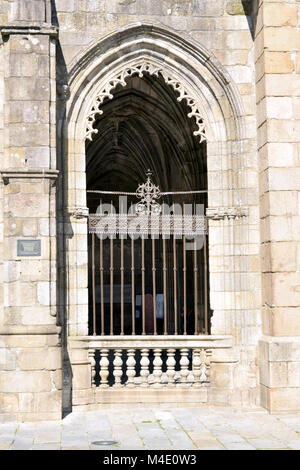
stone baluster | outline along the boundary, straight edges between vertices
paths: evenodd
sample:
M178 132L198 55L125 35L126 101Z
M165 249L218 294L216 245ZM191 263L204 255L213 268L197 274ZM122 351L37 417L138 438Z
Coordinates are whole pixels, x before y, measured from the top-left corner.
M141 366L141 370L140 374L141 378L141 386L146 387L148 386L149 368L150 361L149 360L149 349L142 349L141 352L141 363L140 361Z
M153 364L154 368L153 372L154 380L154 386L155 388L159 388L161 386L162 366L162 362L161 355L162 349L158 348L157 348L153 350L154 354L154 359Z
M206 358L206 351L207 350L203 349L201 351L201 369L200 382L203 387L207 381L207 375Z
M206 378L207 378L206 382L209 383L210 383L211 361L212 351L213 350L209 349L207 350L206 351L206 356L205 360L206 370Z
M182 383L185 387L187 384L187 377L189 374L188 365L189 367L188 351L190 351L186 348L183 348L180 350L181 354L180 365L181 385Z
M127 351L128 357L126 363L127 369L126 373L128 378L126 385L128 387L135 387L134 379L136 374L135 365L136 365L135 354L135 349L128 349Z
M92 387L96 387L95 379L96 375L96 371L95 367L96 363L95 356L95 350L93 349L89 349L88 352L89 361L91 365L91 385Z
M113 373L115 381L114 386L115 387L120 388L121 386L121 378L123 373L122 370L122 363L123 365L122 356L122 349L116 349L114 352L114 359L113 364L114 368Z
M200 380L201 372L201 366L200 349L195 349L193 352L193 360L192 364L194 379L194 387L198 387L197 388L201 386Z
M175 371L175 367L176 363L175 358L175 354L176 350L171 348L167 350L167 359L166 363L167 367L167 372L166 372L168 379L168 386L171 387L175 387L175 383L174 378L176 372Z
M100 387L105 388L106 388L110 385L108 385L108 381L109 369L108 371L109 363L108 357L109 351L109 349L101 349L100 354L101 354L100 365L100 372L101 382Z

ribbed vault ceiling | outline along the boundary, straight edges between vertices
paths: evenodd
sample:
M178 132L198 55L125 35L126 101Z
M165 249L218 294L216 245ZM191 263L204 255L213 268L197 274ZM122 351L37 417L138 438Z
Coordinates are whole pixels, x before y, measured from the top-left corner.
M184 102L178 102L176 93L173 88L167 85L161 77L156 77L145 74L144 78L134 77L128 78L126 88L120 86L114 92L114 98L103 103L103 115L99 116L95 124L99 131L94 137L92 142L86 142L87 189L95 189L123 191L133 192L145 179L145 174L148 168L152 169L154 182L159 185L162 191L206 189L206 142L200 144L198 138L192 135L196 128L194 120L187 117L190 111Z

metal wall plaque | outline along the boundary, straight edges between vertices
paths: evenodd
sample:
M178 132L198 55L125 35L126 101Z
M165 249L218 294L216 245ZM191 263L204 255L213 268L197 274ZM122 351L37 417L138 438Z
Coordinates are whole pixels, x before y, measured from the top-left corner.
M41 256L41 240L31 239L25 239L21 240L17 240L17 256Z

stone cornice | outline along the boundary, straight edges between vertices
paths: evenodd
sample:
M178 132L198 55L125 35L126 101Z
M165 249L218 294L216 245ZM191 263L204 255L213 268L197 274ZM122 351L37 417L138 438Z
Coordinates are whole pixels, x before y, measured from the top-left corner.
M13 335L56 335L61 333L61 326L51 324L49 325L14 325L4 326L0 327L0 336Z
M12 35L20 34L41 35L47 35L54 38L58 38L58 31L59 31L58 27L50 25L46 23L42 25L40 24L36 25L30 24L24 24L2 25L0 26L0 30L3 38Z
M32 179L36 178L47 179L57 179L59 175L59 171L50 169L8 169L0 171L0 176L3 180L5 184L9 183L9 179L15 179L19 178L23 179L25 178Z

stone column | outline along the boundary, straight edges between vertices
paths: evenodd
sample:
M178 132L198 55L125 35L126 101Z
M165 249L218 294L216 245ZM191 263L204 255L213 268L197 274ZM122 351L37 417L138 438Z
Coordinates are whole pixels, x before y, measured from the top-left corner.
M258 146L260 169L261 262L262 268L262 299L263 335L259 347L261 398L262 405L271 411L288 410L300 410L300 244L300 166L299 162L300 138L300 5L296 0L283 1L277 0L257 0L255 19L256 24L255 41Z
M0 47L2 60L5 65L2 80L4 91L4 143L1 173L1 193L3 204L3 309L0 319L0 421L15 419L19 420L60 419L62 414L62 377L60 328L57 320L56 287L56 189L58 174L56 167L56 133L55 122L56 100L56 47L57 29L50 25L49 0L27 1L13 2L10 24L1 28L3 42Z

